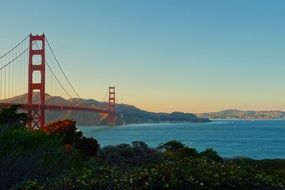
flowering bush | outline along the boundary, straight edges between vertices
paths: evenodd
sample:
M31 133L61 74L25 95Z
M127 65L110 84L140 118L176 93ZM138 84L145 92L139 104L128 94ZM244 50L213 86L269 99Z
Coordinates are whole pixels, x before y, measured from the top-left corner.
M184 189L238 189L251 189L278 190L285 189L285 175L276 171L276 169L282 170L281 161L269 161L272 163L266 165L273 165L280 162L279 168L275 168L269 172L265 168L261 170L255 167L256 161L224 161L212 148L199 153L194 149L186 146L178 141L171 141L162 145L156 149L151 148L142 142L134 142L130 144L123 144L115 146L107 146L101 150L99 156L95 157L100 146L95 139L83 137L81 132L75 127L75 121L69 120L64 120L53 123L42 128L41 131L31 131L23 128L3 127L0 126L0 189L30 189L62 189L75 190L79 189L90 190L97 189L124 190L171 189L177 190ZM81 159L83 155L90 159ZM78 149L81 156L78 156L78 151L72 151Z
M26 183L27 187L26 189L33 189L31 188L38 185L36 183L45 181L47 177L64 175L65 171L73 168L75 164L80 165L78 159L78 153L73 151L67 152L62 145L62 139L56 136L52 137L38 130L32 131L25 128L14 128L8 126L4 127L0 125L0 189L10 189L11 186L22 181L28 181L38 179L35 181Z
M77 133L76 122L72 120L69 120L65 119L67 120L57 121L55 122L45 126L41 128L41 130L48 134L57 135L73 135ZM82 133L77 135L80 137L82 136Z
M83 135L81 131L76 128L76 122L72 120L64 120L62 121L58 121L50 124L42 128L41 130L50 135L55 135L64 137L63 138L63 144L64 142L66 148L69 150L73 147L77 148L84 156L94 156L98 153L99 145L96 139L83 137Z
M129 170L125 170L101 163L90 164L86 167L80 170L73 170L67 173L67 175L45 184L38 183L37 186L45 187L43 189L82 189L86 190L101 189L147 190L168 189L176 190L191 189L203 190L214 189L234 189L238 190L243 189L273 189L280 190L285 188L285 180L280 176L266 174L251 167L245 166L240 166L233 163L229 163L225 164L208 160L204 157L198 158L188 158L181 160L164 160L159 163L138 167L134 167Z

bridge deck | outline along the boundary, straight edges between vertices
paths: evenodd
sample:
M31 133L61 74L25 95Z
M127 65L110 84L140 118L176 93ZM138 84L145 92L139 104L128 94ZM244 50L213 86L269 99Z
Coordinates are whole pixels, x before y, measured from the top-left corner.
M45 105L41 106L40 104L26 104L4 103L0 103L0 107L10 107L14 105L17 106L19 106L19 109L25 110L38 109L43 108L46 110L56 111L69 110L80 111L97 112L99 113L114 114L108 110L104 109L96 108L87 107L79 106L75 106L57 105Z

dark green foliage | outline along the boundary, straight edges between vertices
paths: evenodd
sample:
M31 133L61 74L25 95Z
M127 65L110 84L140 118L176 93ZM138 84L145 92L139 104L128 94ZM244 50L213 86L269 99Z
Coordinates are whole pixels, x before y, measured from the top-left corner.
M219 156L217 152L210 148L211 149L206 149L206 150L201 152L200 155L201 156L205 157L211 160L217 162L221 162L222 164L223 160L220 156Z
M0 127L0 189L8 189L12 184L14 185L23 181L32 179L36 179L42 182L48 177L58 176L63 175L64 171L72 167L78 157L76 153L71 151L67 152L62 145L62 139L58 137L51 137L40 131L30 131L24 128Z
M5 108L0 111L0 125L8 125L12 127L25 127L29 119L27 115L28 114L22 113L18 113L17 110L18 107L16 106L12 106L9 108Z
M158 149L166 150L167 151L174 151L179 150L185 148L185 145L179 141L175 140L172 140L158 146Z
M130 144L122 144L114 146L107 146L103 148L100 152L100 156L106 163L117 166L129 167L134 166L139 166L142 164L146 164L152 162L154 162L160 159L162 155L157 151L148 147L144 142L135 141Z
M86 190L99 189L137 190L158 189L171 189L175 190L194 189L202 189L206 190L210 189L225 190L232 189L241 190L276 189L284 189L284 179L275 175L268 175L251 167L242 165L240 166L233 163L224 164L211 161L208 160L203 157L197 158L190 158L173 161L169 160L163 160L158 163L146 166L134 167L129 170L123 170L119 168L104 164L92 164L80 170L72 170L66 175L50 182L45 184L31 182L27 185L32 185L40 187L44 187L44 189L82 189Z
M96 156L99 148L99 144L98 144L97 140L91 137L90 138L82 137L78 143L76 144L76 148L78 148L83 155L86 156L90 157L91 156Z
M76 128L72 121L57 122L54 128L45 128L45 131L29 131L24 128L0 127L0 190L9 188L30 190L41 189L75 190L79 189L90 190L96 189L125 190L171 189L175 190L194 189L210 189L214 190L241 189L249 190L254 189L274 190L285 189L285 175L278 171L277 173L278 168L268 171L265 169L270 166L269 161L260 162L247 159L241 160L228 160L224 162L220 156L211 148L199 153L194 149L189 147L178 141L170 141L165 143L154 149L149 147L143 142L135 141L130 144L124 144L113 146L107 146L100 150L96 157L97 150L99 146L95 139L83 137ZM73 149L66 149L62 144L69 143L73 145ZM277 163L281 166L284 162L278 161ZM69 128L66 128L69 124L73 125Z
M199 153L198 153L196 149L190 148L188 147L184 144L179 141L175 140L172 140L158 146L157 149L164 151L167 155L173 157L171 158L180 159L190 157L204 157L209 160L217 162L223 162L223 159L219 156L217 152L212 149L206 149L206 150Z
M179 141L175 140L172 140L158 146L157 149L158 149L162 151L170 157L176 159L180 159L190 157L198 157L199 155L198 151L196 149L188 147L184 144Z
M83 135L81 131L76 128L76 122L72 120L64 120L62 121L58 121L48 125L42 128L41 130L48 134L52 136L58 136L62 137L64 145L72 146L76 148L85 156L94 156L98 153L99 145L96 139L83 137Z
M235 163L239 165L248 165L255 166L258 170L262 170L270 174L279 174L285 177L285 160L283 159L271 159L259 160L255 160L248 158L235 158L233 159L227 159L226 162L231 162Z

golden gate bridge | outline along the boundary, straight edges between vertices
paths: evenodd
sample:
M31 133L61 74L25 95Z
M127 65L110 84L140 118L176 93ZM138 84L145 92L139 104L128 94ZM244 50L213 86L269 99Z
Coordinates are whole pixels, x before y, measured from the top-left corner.
M92 112L102 113L108 115L107 119L109 125L116 125L116 106L115 87L109 87L108 92L108 97L107 108L73 105L72 106L68 105L46 104L46 93L47 87L52 91L53 89L54 79L62 91L68 96L73 99L71 91L76 95L78 101L85 102L81 97L72 84L62 68L49 42L44 34L40 35L34 35L30 34L13 48L0 57L0 99L6 99L22 91L27 92L27 98L26 102L20 103L16 103L8 102L0 103L0 107L9 107L15 105L22 110L27 111L30 120L27 127L33 129L42 128L46 123L45 114L46 116L46 110L51 111L59 111L68 110ZM70 93L47 60L47 56L46 51L49 50L52 58L58 67L60 72L64 76L62 77L71 90ZM33 97L35 93L39 93L39 102L36 102ZM27 77L25 73L29 73ZM47 85L48 83L52 83L48 86ZM48 49L45 48L47 44Z

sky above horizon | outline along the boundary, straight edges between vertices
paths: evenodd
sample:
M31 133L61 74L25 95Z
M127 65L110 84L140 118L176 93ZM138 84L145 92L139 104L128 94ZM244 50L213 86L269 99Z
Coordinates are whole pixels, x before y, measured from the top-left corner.
M7 51L30 33L45 33L60 60L63 68L74 86L84 98L102 99L108 86L116 86L117 96L119 103L131 104L150 111L163 112L181 111L194 113L216 111L233 108L244 110L285 110L285 89L283 85L285 78L285 27L284 23L285 15L285 0L200 0L109 0L105 1L91 0L82 1L66 0L34 1L36 0L18 1L1 0L0 13L0 56Z

